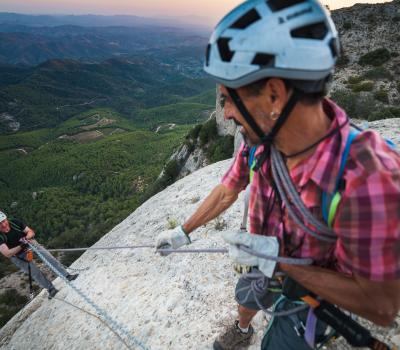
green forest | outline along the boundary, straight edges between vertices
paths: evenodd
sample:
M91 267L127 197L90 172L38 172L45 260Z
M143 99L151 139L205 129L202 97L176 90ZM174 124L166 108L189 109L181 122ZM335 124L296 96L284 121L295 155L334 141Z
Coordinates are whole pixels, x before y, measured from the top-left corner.
M1 137L0 160L5 166L0 168L0 207L11 216L24 219L28 225L35 229L38 239L49 247L73 247L90 245L97 241L100 237L134 210L144 196L147 188L160 173L166 161L176 147L182 142L191 127L183 126L158 133L136 128L132 123L124 119L114 112L100 109L84 113L62 124L54 129L40 130ZM72 138L89 132L81 129L105 120L110 123L105 126L96 128L96 133L100 132L104 135L96 140Z
M48 127L56 127L61 123L91 108L108 107L122 114L128 119L144 126L143 119L147 115L145 109L181 103L201 104L186 107L195 108L196 114L188 119L197 119L199 108L207 109L215 105L215 85L209 78L201 77L190 77L178 72L172 67L167 66L148 58L132 58L128 60L118 59L110 59L102 62L90 63L85 63L73 60L52 60L34 67L0 66L0 110L18 118L21 130L31 130ZM0 133L9 131L0 118ZM152 125L152 121L148 119L148 123ZM183 121L180 116L178 123Z

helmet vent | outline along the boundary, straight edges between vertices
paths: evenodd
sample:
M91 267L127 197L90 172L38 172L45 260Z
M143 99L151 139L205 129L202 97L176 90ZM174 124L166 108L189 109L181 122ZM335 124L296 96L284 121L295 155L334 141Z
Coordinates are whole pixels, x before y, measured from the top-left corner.
M273 55L263 53L259 53L257 54L256 54L252 62L253 65L258 65L262 67L274 67L275 63L275 56Z
M329 43L329 46L331 50L333 58L337 58L339 55L339 54L336 43L336 39L334 38L332 38Z
M267 1L267 3L269 6L272 12L274 12L279 11L292 6L297 5L297 4L306 2L306 0L271 0Z
M206 48L206 58L205 56L206 61L205 63L207 67L208 66L209 66L210 57L211 45L212 44L208 44Z
M319 22L317 23L300 27L291 31L291 36L294 38L315 39L319 40L323 40L326 36L328 32L328 28L324 22Z
M218 39L217 44L221 59L223 60L221 61L229 62L231 61L234 55L234 52L230 50L229 45L229 41L232 39L230 38L222 38Z
M232 24L230 28L235 29L244 29L246 28L257 21L261 19L261 17L258 12L257 10L253 9L246 13L236 21Z

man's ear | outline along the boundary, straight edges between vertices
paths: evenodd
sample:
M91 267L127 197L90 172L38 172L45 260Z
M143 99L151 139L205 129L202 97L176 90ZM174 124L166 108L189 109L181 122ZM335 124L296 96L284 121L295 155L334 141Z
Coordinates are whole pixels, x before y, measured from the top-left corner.
M286 104L289 97L289 93L283 80L278 78L271 78L266 82L267 95L274 109L280 113Z

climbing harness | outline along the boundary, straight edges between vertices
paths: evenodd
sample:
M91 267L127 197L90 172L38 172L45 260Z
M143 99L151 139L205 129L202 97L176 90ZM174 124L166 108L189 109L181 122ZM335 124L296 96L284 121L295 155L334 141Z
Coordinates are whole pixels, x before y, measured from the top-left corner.
M29 263L33 261L33 251L31 249L27 249L25 252L25 260Z
M310 311L307 320L307 324L310 318L310 313L314 313L316 317L330 326L340 335L343 336L350 345L356 347L367 347L376 350L391 350L391 348L386 344L373 337L368 330L354 320L351 316L347 315L337 307L324 300L320 300L312 295L312 293L290 277L286 277L283 286L282 292L284 297L292 301L296 301L300 299L310 306ZM307 338L307 328L303 337Z
M31 264L29 261L28 266L29 283L30 292L29 297L30 300L33 300L34 296L33 286L32 277L31 268Z
M77 287L58 271L34 245L26 241L28 245L39 258L60 278L70 287L95 310L98 315L119 335L128 339L131 346L139 347L144 350L150 350L141 341L129 333L131 332L125 328L125 327L112 318L109 314L90 299L82 290Z
M29 283L30 292L29 297L31 301L34 297L34 294L32 276L31 267L31 263L33 260L33 251L30 249L28 249L25 253L25 259L28 263L28 267Z

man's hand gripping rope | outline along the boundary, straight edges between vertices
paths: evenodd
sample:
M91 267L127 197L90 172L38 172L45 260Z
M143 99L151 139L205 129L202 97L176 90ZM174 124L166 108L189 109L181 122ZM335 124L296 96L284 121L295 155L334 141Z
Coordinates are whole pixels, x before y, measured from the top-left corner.
M158 235L156 243L156 248L159 253L163 256L169 255L171 252L162 252L163 249L177 249L183 246L192 243L189 237L183 230L182 226L179 226L172 230L164 231Z
M225 242L229 243L229 255L233 262L242 266L258 266L259 270L267 277L271 277L273 276L277 261L273 260L268 260L255 255L252 253L254 252L272 257L278 257L279 251L279 244L276 237L270 237L251 234L242 231L232 232L223 232L222 236ZM249 250L254 251L249 253ZM246 247L249 248L245 250Z

